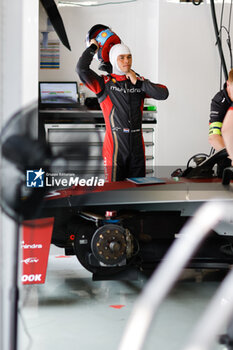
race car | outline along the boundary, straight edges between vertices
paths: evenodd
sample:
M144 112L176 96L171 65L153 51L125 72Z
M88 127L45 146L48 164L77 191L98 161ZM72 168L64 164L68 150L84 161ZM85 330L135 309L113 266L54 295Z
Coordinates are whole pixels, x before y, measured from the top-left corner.
M197 209L206 201L228 201L233 204L233 191L232 184L224 186L220 179L181 179L166 179L161 183L146 185L138 185L128 181L110 183L93 190L76 187L56 190L48 194L44 199L40 217L54 217L54 224L52 234L51 243L64 248L67 255L75 254L82 265L93 274L93 279L104 279L135 278L140 271L148 272L154 269L161 260L175 239L179 239L179 232L189 218L194 215ZM198 268L228 268L233 262L232 244L233 226L230 217L228 222L220 223L201 247L189 263L189 267Z

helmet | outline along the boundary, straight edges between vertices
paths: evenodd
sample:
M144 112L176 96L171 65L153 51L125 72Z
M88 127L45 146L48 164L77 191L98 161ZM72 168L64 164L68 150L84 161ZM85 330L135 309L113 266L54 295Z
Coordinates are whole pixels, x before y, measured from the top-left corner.
M88 47L91 39L95 39L98 43L99 45L99 49L97 53L97 57L96 58L102 63L109 63L109 52L111 48L113 45L121 43L120 39L110 28L106 26L101 24L97 24L91 28L87 34L86 39L86 43Z

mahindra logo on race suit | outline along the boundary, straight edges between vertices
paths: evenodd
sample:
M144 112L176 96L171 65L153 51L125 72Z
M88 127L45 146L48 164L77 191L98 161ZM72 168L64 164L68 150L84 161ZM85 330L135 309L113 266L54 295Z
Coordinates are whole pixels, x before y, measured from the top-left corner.
M114 86L110 86L110 89L118 92L129 93L141 93L142 90L139 88L126 88Z
M32 257L28 258L21 261L26 264L32 263L36 263L40 260L36 257Z

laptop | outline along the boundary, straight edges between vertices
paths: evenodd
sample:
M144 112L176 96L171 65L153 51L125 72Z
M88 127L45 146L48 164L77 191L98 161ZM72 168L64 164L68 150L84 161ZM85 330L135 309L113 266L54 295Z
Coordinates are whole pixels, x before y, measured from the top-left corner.
M71 81L72 82L65 81L63 82L39 82L39 109L61 109L65 108L70 109L81 107L78 101L78 91L77 82Z

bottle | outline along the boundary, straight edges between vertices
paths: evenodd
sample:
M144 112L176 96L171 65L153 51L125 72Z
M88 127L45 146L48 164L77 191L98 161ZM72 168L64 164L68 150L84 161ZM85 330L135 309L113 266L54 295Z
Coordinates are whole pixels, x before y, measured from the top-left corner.
M84 85L85 84L81 83L79 85L79 101L81 106L84 106L85 104L85 96Z

